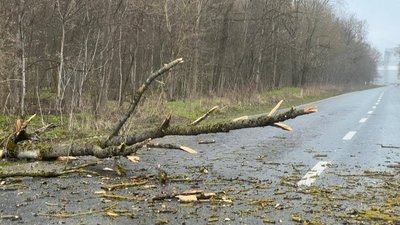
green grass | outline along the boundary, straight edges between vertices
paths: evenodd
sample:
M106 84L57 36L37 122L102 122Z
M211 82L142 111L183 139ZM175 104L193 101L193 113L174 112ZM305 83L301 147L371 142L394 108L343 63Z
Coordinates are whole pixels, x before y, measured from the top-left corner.
M44 115L43 118L44 124L48 124L53 123L60 127L58 127L42 135L43 138L57 138L71 136L72 133L68 131L68 130L64 127L68 125L65 117L63 121L61 121L61 117L57 115ZM16 116L2 115L0 115L0 134L5 134L11 132L14 128L16 120L20 118ZM43 119L39 116L41 115L36 115L31 121L28 128L30 132L39 128L43 127L42 120ZM28 115L22 118L23 120L27 120L31 115Z
M285 100L280 109L304 104L316 101L333 96L344 93L344 89L333 88L315 89L287 88L277 89L278 90L269 91L259 94L254 94L242 100L217 97L208 99L200 99L179 101L167 102L165 107L169 110L173 112L173 117L178 120L187 123L194 120L202 115L215 105L219 105L222 109L211 115L206 123L211 123L229 120L244 115L251 115L269 112L280 100Z
M285 100L280 108L282 109L300 105L316 101L343 93L350 90L333 87L325 87L323 88L283 88L261 93L236 93L222 97L212 97L181 100L166 102L160 102L158 97L154 98L149 97L144 104L140 106L130 120L125 133L154 127L160 125L166 114L172 112L172 124L188 124L201 116L214 106L218 105L220 108L210 115L210 117L202 123L207 124L226 121L245 115L253 115L263 113L267 113L281 100ZM123 114L126 111L122 109L115 110L119 107L112 107L115 102L109 102L109 110L102 117L95 120L92 114L87 112L75 113L73 119L73 126L68 125L69 120L68 115L64 115L63 121L59 115L44 115L43 120L45 124L53 123L60 126L42 136L47 138L68 139L82 138L95 135L107 135L109 131ZM5 134L13 130L17 117L0 115L0 134ZM43 126L41 117L38 115L32 120L28 129L32 131ZM23 118L28 119L30 115Z

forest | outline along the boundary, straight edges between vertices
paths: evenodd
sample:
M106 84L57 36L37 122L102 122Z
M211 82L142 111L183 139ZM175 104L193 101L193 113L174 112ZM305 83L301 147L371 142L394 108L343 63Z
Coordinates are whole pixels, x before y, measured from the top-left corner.
M366 42L367 31L366 24L355 17L337 9L339 3L333 0L117 0L39 0L0 0L0 113L25 116L32 113L57 114L88 112L98 118L108 111L119 111L122 106L130 101L134 93L151 73L176 58L184 58L185 63L158 79L149 91L159 97L160 101L172 101L178 99L191 99L199 97L235 95L250 91L257 92L279 89L285 87L353 86L369 84L375 79L380 54Z

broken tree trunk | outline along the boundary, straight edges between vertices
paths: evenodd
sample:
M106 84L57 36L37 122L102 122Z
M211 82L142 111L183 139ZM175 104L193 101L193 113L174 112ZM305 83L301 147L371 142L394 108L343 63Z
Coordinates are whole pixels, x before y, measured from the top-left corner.
M149 138L158 138L170 135L195 135L209 133L229 132L230 130L234 130L246 128L262 127L267 126L272 126L276 123L282 122L287 120L296 118L296 117L316 112L318 110L314 107L307 108L298 110L294 108L282 113L275 116L260 116L253 119L235 121L225 122L218 123L210 125L194 126L169 126L164 129L157 128L134 134L127 136L117 136L106 142L105 145L108 146L119 145L117 144L124 143L129 145L143 141Z
M81 156L90 155L99 158L105 158L115 156L126 156L135 153L141 148L145 146L151 139L163 137L169 135L195 135L209 133L229 132L231 130L256 127L272 126L277 123L296 118L296 117L316 112L316 108L312 107L298 110L294 108L275 116L263 116L252 119L237 121L223 122L210 125L196 126L168 126L169 123L164 123L160 128L148 130L125 137L121 136L116 136L102 145L101 141L93 141L93 143L56 144L48 143L23 142L13 145L13 148L7 149L7 157L11 158L24 159L45 160L54 159L60 156ZM158 147L153 144L149 146Z
M217 108L215 107L190 125L170 126L171 115L168 116L159 127L125 136L118 136L119 131L134 112L144 92L155 79L179 64L183 63L183 59L177 59L167 64L166 64L158 71L150 75L143 85L137 90L128 110L124 117L117 123L109 136L106 140L82 140L71 143L51 143L41 142L39 138L34 138L43 133L55 127L50 125L37 130L30 134L25 130L33 116L23 123L19 120L16 125L16 131L12 134L0 140L0 158L4 157L20 159L48 160L57 158L61 156L94 156L98 158L103 158L115 156L127 156L135 153L141 148L147 145L152 147L175 148L183 150L190 153L195 153L194 150L184 146L176 145L155 144L150 142L151 139L163 137L169 135L195 135L207 133L229 132L231 130L256 127L273 126L284 128L286 125L279 123L281 122L304 115L316 112L318 110L314 107L302 109L293 108L277 115L276 112L282 102L281 102L268 114L255 117L248 117L244 119L217 123L210 125L197 125L213 111Z

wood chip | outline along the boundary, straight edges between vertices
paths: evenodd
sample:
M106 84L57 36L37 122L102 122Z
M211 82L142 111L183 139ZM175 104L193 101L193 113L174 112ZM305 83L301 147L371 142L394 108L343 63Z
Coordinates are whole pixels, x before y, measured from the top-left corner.
M77 160L77 157L69 156L60 156L56 159L59 161L66 161L73 160Z
M281 123L274 123L273 126L280 128L287 131L294 131L292 130L294 129L289 126L285 124Z
M132 162L136 163L140 162L140 157L138 156L133 155L129 155L128 157L127 155L127 159L131 161Z
M108 211L108 212L105 213L110 217L116 217L120 215L112 211Z
M187 190L183 192L182 191L181 195L189 195L202 194L203 192L203 190Z
M214 193L209 192L211 193L203 193L202 197L206 198L206 199L216 196L216 194Z
M186 146L179 146L180 149L191 154L198 154L196 153L198 152L193 149Z
M181 202L187 203L188 202L194 202L198 201L197 196L195 195L177 195L176 198L179 198L177 199Z

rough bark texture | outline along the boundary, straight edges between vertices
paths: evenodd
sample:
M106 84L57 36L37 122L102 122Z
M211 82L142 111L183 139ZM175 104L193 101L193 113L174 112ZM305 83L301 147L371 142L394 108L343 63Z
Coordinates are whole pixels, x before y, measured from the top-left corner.
M145 141L128 146L124 145L115 146L111 146L103 148L99 145L95 143L80 143L70 144L62 143L64 144L42 143L32 143L24 142L20 143L11 149L7 149L7 157L10 158L22 159L45 160L50 160L55 159L61 156L94 156L98 158L106 158L114 156L125 156L136 153L139 149L143 147L149 141L145 140Z
M293 119L300 116L316 112L318 110L312 106L311 108L301 109L297 110L294 108L282 113L275 116L260 116L253 119L235 121L216 123L217 124L198 126L171 126L165 129L153 129L139 133L133 134L129 136L117 136L106 142L106 146L119 145L117 144L124 143L129 145L143 141L149 138L158 138L170 135L195 135L207 133L211 133L228 132L232 130L247 128L258 127L271 126L277 123L285 121L289 119Z
M135 153L141 148L145 146L151 139L163 137L169 135L196 135L206 133L228 132L231 130L256 127L272 126L277 123L300 116L316 112L316 108L309 108L297 110L294 108L275 116L261 116L254 119L218 123L210 125L196 126L172 126L164 125L170 123L164 123L158 128L130 135L126 137L118 136L114 137L103 145L101 140L86 141L83 143L64 143L60 144L36 142L27 142L23 141L16 143L12 142L4 146L6 150L6 157L20 159L49 160L54 159L60 156L94 156L98 158L105 158L115 156L126 156Z

